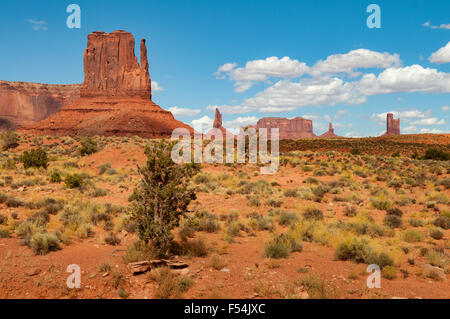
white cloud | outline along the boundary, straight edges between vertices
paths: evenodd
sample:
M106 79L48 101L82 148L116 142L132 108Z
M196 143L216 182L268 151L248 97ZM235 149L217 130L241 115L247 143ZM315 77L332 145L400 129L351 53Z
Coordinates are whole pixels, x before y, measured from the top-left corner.
M404 128L401 128L401 132L404 133L409 134L416 133L418 131L416 126L412 125L408 126Z
M288 78L300 77L308 71L306 64L297 60L294 60L287 56L280 59L280 58L273 56L274 57L269 57L264 60L258 60L248 61L244 67L238 68L236 63L227 63L221 66L215 74L217 78L223 78L227 75L231 80L235 82L235 91L241 93L250 89L254 82L267 82L271 77Z
M385 94L399 92L414 92L437 93L450 93L450 74L430 68L424 68L418 64L401 68L389 68L385 70L377 76L373 74L365 74L358 84L358 89L362 94L367 95Z
M43 20L40 21L32 19L27 20L27 21L31 26L33 30L38 31L47 31L48 29L48 25L47 21L43 21Z
M153 81L152 79L151 84L151 88L153 92L158 91L162 91L165 89L162 86L161 87L157 81Z
M442 106L441 109L443 112L446 112L450 110L450 106Z
M429 58L429 60L430 62L439 64L448 63L450 62L450 40L445 46L441 48L437 51L433 53L432 54Z
M322 78L320 79L307 79L297 82L293 82L285 80L280 81L251 98L244 100L243 105L257 108L262 112L266 112L270 110L275 111L281 111L292 110L299 107L313 105L333 105L338 103L357 104L365 102L365 98L357 94L352 83L346 82L338 78Z
M427 133L440 134L445 132L443 131L438 129L422 128L420 131L420 133Z
M393 66L399 66L401 62L398 54L392 55L386 52L382 53L365 49L357 49L344 54L337 54L329 56L325 61L320 60L312 68L310 73L315 76L325 73L335 74L340 73L347 73L351 75L357 75L354 70L364 68L385 68Z
M438 26L431 25L431 22L427 21L429 22L425 22L422 26L427 27L431 29L445 29L450 30L450 23L448 24L441 24Z
M191 121L191 125L196 131L205 133L211 129L213 125L214 120L208 116L203 116L203 117Z
M386 123L387 113L391 113L393 114L395 118L400 118L401 120L422 119L430 116L432 112L428 111L426 113L416 109L414 110L396 111L385 112L376 114L372 114L371 118L380 124L384 124Z
M350 131L352 132L348 132L343 136L348 137L358 138L363 137L361 133L357 131Z
M167 110L170 111L174 116L175 117L184 117L195 116L199 114L200 114L201 111L198 109L181 108L177 107L173 106L175 107L171 107Z
M435 117L431 117L433 118L426 118L415 121L410 124L417 125L442 125L446 124L445 120L443 119L440 120Z
M235 135L239 134L240 130L241 127L245 127L249 125L255 125L259 119L258 117L250 116L248 117L239 117L231 121L224 121L223 124L224 127L229 130Z

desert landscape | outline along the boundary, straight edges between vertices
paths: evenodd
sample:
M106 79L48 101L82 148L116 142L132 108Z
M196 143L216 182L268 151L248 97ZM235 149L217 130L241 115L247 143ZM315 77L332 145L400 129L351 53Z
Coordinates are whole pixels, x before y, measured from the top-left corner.
M380 98L380 106L357 116L358 122L350 120L353 110L341 109L333 115L299 113L301 107L329 105L360 105L374 95L419 92L421 102L425 93L448 94L449 74L417 65L402 67L398 54L358 49L322 60L311 66L288 57L249 61L242 68L236 63L225 63L213 74L218 79L228 79L239 94L263 83L271 86L232 105L208 105L203 108L214 115L183 122L183 117L203 114L201 109L159 106L154 100L154 93L164 90L150 77L148 38L138 41L137 57L135 35L122 29L110 32L96 31L88 33L82 52L84 82L76 84L50 84L0 80L0 299L237 299L256 300L281 299L450 299L450 135L446 129L447 122L433 114L450 110L439 101L427 110L411 109L393 112ZM218 141L231 146L233 162L177 162L172 151L179 140L171 137L177 129L202 138L200 145L190 145L188 150L205 150ZM254 163L250 159L251 136L269 129L268 138L277 141L267 145L279 168L272 174L264 174L261 152ZM209 96L208 88L194 92L186 80L174 95ZM353 131L353 124L363 131L371 120L376 124L372 136ZM34 30L47 31L47 22L30 20ZM246 148L241 164L235 156L241 140ZM379 75L369 74L362 75L355 70L381 68ZM408 83L426 73L424 87ZM440 52L429 63L446 63ZM231 115L242 114L253 111L252 116L230 119ZM401 105L404 97L396 96L395 102Z

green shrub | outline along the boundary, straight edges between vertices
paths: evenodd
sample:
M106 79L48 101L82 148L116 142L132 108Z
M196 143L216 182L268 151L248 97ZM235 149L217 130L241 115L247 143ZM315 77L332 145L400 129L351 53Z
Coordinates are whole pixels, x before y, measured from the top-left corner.
M16 148L19 144L18 145L19 140L19 136L16 133L9 131L1 134L0 135L0 148L2 151L6 151L10 149Z
M290 252L298 252L302 251L302 245L293 238L285 234L277 236L265 244L264 251L264 256L267 258L272 258L276 259L288 257Z
M438 227L440 227L444 229L450 229L450 217L445 216L441 216L437 218L436 218L433 224Z
M314 208L306 208L304 214L303 212L303 217L306 219L322 220L323 218L323 213L320 209Z
M435 228L430 230L430 237L431 237L436 240L439 240L443 238L444 237L444 233L439 229Z
M6 225L8 221L8 217L2 214L0 214L0 225Z
M248 200L247 205L251 207L259 207L261 204L259 199L260 198L256 196L252 196L248 198Z
M80 151L80 155L83 156L90 155L96 153L98 150L96 141L91 137L89 136L85 137L83 137L80 142L81 146L79 150Z
M422 220L411 218L412 219L408 219L409 224L414 227L421 227L425 224L424 223Z
M422 241L424 237L424 234L421 232L415 229L408 229L410 230L406 230L403 234L403 240L406 242L413 243Z
M47 154L43 149L39 148L38 149L34 149L30 151L31 152L26 151L21 155L20 160L23 164L24 168L27 169L32 167L41 168L39 167L46 168L47 168L49 160Z
M436 148L430 148L428 149L427 149L423 157L423 159L428 160L436 160L445 161L450 160L450 153L445 152Z
M60 249L59 242L59 240L55 235L46 233L37 233L32 236L30 243L30 247L36 255L44 255L48 253L50 251L55 251Z
M187 164L179 165L172 161L171 152L175 142L167 142L163 140L146 147L145 153L147 157L146 166L139 169L141 177L140 183L131 196L132 204L131 208L134 220L138 223L138 234L140 239L146 243L151 241L153 246L158 249L161 255L165 255L168 251L173 238L172 230L179 226L180 219L188 210L188 206L192 200L196 199L195 189L189 187L191 178L199 172L200 166L196 164Z
M384 219L383 221L384 225L385 225L391 228L399 228L402 224L402 220L400 217L393 215L387 215Z
M9 238L10 236L10 231L6 229L1 229L0 227L0 238Z
M67 174L65 178L65 184L68 188L72 189L76 188L80 188L83 184L83 179L80 175L76 174Z
M119 244L120 244L121 241L120 238L117 237L115 233L111 232L110 232L108 236L105 239L105 243L109 244L110 245L115 246Z
M283 226L287 226L295 224L299 219L298 215L294 212L286 211L281 211L279 215L278 223Z
M16 207L21 207L25 206L25 201L20 198L16 198L16 197L9 196L6 201L5 203L7 207L18 208Z
M335 252L335 258L338 260L350 260L354 261L358 263L375 264L382 268L393 264L393 260L385 253L377 254L366 239L351 238L346 240L338 245Z
M298 195L297 189L289 189L284 191L284 196L287 197L297 197Z
M403 212L398 208L391 208L387 209L387 215L391 215L401 217L403 216Z
M50 176L49 179L50 182L53 183L60 183L62 180L62 178L59 172L57 171L53 171Z
M392 280L396 278L397 276L397 268L396 268L393 266L387 266L382 269L382 276L387 279L390 280Z
M271 207L277 207L275 208L281 207L282 201L278 199L271 199L267 201L267 205Z

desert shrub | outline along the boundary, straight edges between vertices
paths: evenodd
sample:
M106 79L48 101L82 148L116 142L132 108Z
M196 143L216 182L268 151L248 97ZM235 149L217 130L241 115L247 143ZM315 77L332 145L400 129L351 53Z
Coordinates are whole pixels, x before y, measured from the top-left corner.
M436 240L439 240L443 238L444 237L444 233L439 229L438 228L434 228L430 230L430 237L431 237Z
M32 236L30 243L30 247L36 255L44 255L48 253L50 251L55 251L60 249L60 245L59 244L60 242L56 235L47 233L37 233Z
M0 134L0 148L3 152L4 151L15 148L19 145L19 137L16 133L9 131Z
M0 214L0 225L6 225L8 221L8 217L2 214Z
M140 239L147 243L151 241L154 247L158 249L162 255L167 253L170 243L173 240L172 229L179 226L180 217L187 212L189 203L196 198L195 190L188 187L191 178L199 171L200 167L195 164L188 164L178 165L172 161L171 152L174 142L166 142L163 140L146 147L145 151L147 158L146 166L139 169L139 173L142 175L141 181L131 197L133 203L132 206L133 217L138 224L138 234Z
M284 191L284 196L287 197L296 197L298 196L298 192L297 189L288 189Z
M80 238L82 238L82 239L91 237L94 233L94 229L92 225L91 224L83 223L78 227L77 233Z
M314 208L306 208L303 214L303 216L305 219L322 220L323 218L323 213L320 209Z
M23 164L24 168L27 169L31 167L35 167L37 168L41 167L43 168L47 168L49 160L47 154L43 149L39 148L38 149L34 149L30 151L31 152L26 151L21 155L20 160Z
M122 257L123 261L128 264L129 263L141 261L146 260L151 260L156 258L157 257L157 253L154 248L153 246L145 244L143 241L138 241L127 247L127 251L126 252Z
M25 206L25 201L20 198L12 197L13 196L8 196L7 200L5 202L6 206L14 208L21 207Z
M394 207L396 208L391 208L387 209L387 215L391 215L401 217L403 216L403 212L398 208Z
M248 224L251 228L255 230L262 231L266 230L271 231L274 229L273 219L267 216L257 215L252 215L249 220Z
M271 240L266 243L264 249L264 256L267 258L272 258L276 259L288 257L290 252L298 252L302 250L302 245L293 238L285 234L283 234L275 237Z
M445 268L449 263L449 258L444 252L433 250L428 250L425 254L425 255L427 262L434 266L436 266L445 269Z
M333 299L337 298L337 294L335 289L327 285L324 280L317 275L311 274L312 275L307 275L301 278L298 282L299 285L305 287L309 295L309 299Z
M208 249L206 244L203 239L197 239L193 240L184 242L181 243L181 254L184 255L191 257L204 257L208 255Z
M430 148L428 149L427 149L423 157L423 159L428 160L436 160L445 161L450 160L450 153L445 152L436 148Z
M389 200L386 199L372 198L370 200L372 204L376 209L383 210L387 210L391 208L393 204L393 202Z
M450 229L450 217L445 216L441 216L437 218L436 218L433 223L435 226L440 227L444 229Z
M101 264L99 268L99 272L103 274L104 273L108 273L112 270L112 266L108 263L105 263Z
M55 170L55 171L52 172L49 178L49 181L52 183L60 183L62 180L62 178L59 172Z
M387 215L383 220L384 225L385 225L391 228L399 228L402 224L402 220L400 217L393 215Z
M183 241L187 241L189 239L187 238L192 238L195 236L195 232L196 232L195 228L185 225L187 226L183 226L178 232L178 234L181 240Z
M382 269L382 274L383 278L385 278L391 280L395 279L397 276L397 268L396 268L393 266L387 266Z
M356 216L358 212L356 208L357 207L351 206L346 206L344 211L345 215L345 216L350 217L354 217Z
M9 238L10 236L10 232L9 230L0 228L0 238Z
M91 137L89 136L85 137L83 137L80 141L81 146L79 150L81 156L84 156L93 154L97 152L98 150L96 141Z
M424 237L424 234L421 232L415 229L408 229L410 230L406 230L403 234L403 240L406 242L413 243L422 241Z
M83 179L80 175L75 173L76 174L67 174L64 181L66 186L71 189L78 188L80 188L83 184Z
M114 246L119 245L121 241L120 238L118 238L116 234L112 232L110 232L108 236L104 239L107 244Z
M59 215L59 219L63 224L64 226L69 228L75 231L76 230L84 223L84 219L80 214L79 208L75 206L71 205L67 205L64 209Z
M408 219L409 224L414 227L422 227L424 224L425 223L421 220L413 218L409 218L411 219Z
M282 201L278 199L270 199L267 201L267 205L271 207L277 207L275 208L281 207Z
M366 239L351 238L346 240L338 245L335 251L335 258L339 260L351 260L360 263L372 264L376 264L382 268L393 264L393 260L385 253L377 254Z
M100 188L96 188L92 191L91 196L94 197L103 197L107 195L108 194L108 190Z
M217 254L216 254L212 256L210 262L212 268L216 270L220 270L227 266L227 262L224 258Z
M243 225L237 221L232 221L226 224L225 234L225 237L227 241L232 241L233 237L240 236L243 229Z
M199 231L203 231L211 233L217 232L221 228L216 215L211 214L207 213L199 219L198 229Z
M27 220L36 224L39 225L45 226L50 220L50 217L48 213L44 211L38 211L30 216Z
M259 207L261 205L259 197L255 196L250 196L248 199L247 205L251 207Z
M120 297L124 299L128 298L129 294L124 288L120 288L118 291L119 298Z
M285 226L292 225L296 223L299 219L298 215L294 212L286 211L281 211L279 215L278 222L280 225Z

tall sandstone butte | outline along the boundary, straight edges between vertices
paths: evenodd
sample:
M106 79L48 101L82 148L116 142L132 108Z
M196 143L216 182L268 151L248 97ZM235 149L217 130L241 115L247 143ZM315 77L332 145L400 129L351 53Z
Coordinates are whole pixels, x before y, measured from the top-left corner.
M222 115L219 110L220 109L216 108L215 113L215 118L213 123L213 127L209 132L208 130L207 136L213 136L215 137L217 131L220 131L222 135L222 139L233 139L235 138L234 134L230 132L224 127L223 128L222 119Z
M321 137L319 138L338 138L339 136L334 133L334 129L331 122L330 124L329 122L329 130L323 134L319 136Z
M394 119L394 115L391 113L387 113L387 129L385 134L384 135L384 136L395 135L400 135L400 119Z
M80 89L81 85L55 85L24 82L16 82L0 81L0 129L14 129L35 123L44 119L57 112L62 106L71 102L80 97Z
M194 129L183 123L175 120L172 114L151 101L151 81L145 40L141 40L141 61L140 66L134 52L135 42L132 34L124 31L115 31L109 34L102 32L94 32L89 35L87 48L84 54L84 62L85 80L81 88L79 99L65 106L56 114L29 128L36 133L58 135L74 135L81 134L131 136L135 135L148 138L170 137L175 128L186 128L192 133Z
M269 129L268 136L270 136L270 128L279 128L279 138L283 139L313 138L317 136L313 132L313 125L311 120L305 119L301 117L297 117L292 119L282 118L269 117L267 118L263 118L258 121L256 125L256 129L265 128Z

